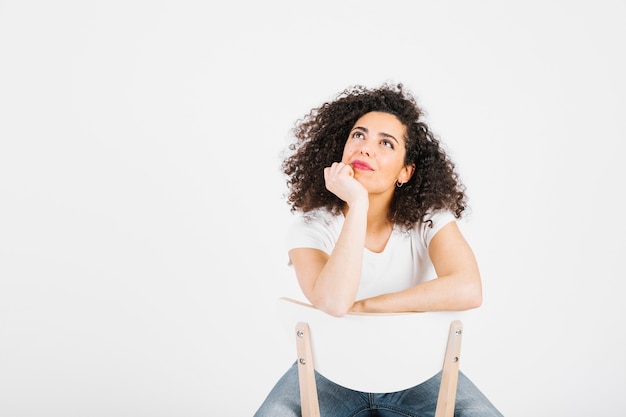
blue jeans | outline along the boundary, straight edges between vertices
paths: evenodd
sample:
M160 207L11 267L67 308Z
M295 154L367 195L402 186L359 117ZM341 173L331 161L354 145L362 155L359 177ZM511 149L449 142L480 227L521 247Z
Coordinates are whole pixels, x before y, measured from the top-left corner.
M436 409L441 373L418 385L403 391L391 393L368 393L351 390L335 384L316 372L316 381L321 417L399 417L433 417ZM295 363L277 383L253 417L301 417L299 384L297 367ZM454 417L502 417L502 415L464 374L459 373Z

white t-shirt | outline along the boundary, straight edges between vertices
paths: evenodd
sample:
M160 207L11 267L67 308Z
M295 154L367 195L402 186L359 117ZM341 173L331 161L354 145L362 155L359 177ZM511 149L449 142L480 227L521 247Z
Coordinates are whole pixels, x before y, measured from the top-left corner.
M383 252L377 253L364 248L362 275L357 296L357 300L392 292L400 291L420 283L436 278L436 274L428 253L428 246L433 237L441 228L455 219L452 213L443 211L427 217L425 221L418 223L407 232L395 226ZM315 248L330 254L335 246L345 219L343 215L333 215L324 209L317 209L305 214L298 213L287 233L287 250L298 248Z

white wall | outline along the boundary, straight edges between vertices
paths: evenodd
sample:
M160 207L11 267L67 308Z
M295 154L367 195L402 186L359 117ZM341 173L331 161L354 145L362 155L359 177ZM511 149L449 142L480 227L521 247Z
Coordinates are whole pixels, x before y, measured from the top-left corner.
M609 415L621 410L620 396L626 386L625 333L619 324L626 314L620 283L624 280L623 149L626 110L624 2L423 2L371 1L267 2L132 1L0 1L0 416L250 416L290 361L291 347L276 346L270 305L287 278L281 237L289 215L279 157L295 120L348 85L360 83L373 86L387 80L403 82L420 97L432 127L449 149L469 190L472 212L462 227L478 255L483 274L485 302L465 331L463 369L508 417Z

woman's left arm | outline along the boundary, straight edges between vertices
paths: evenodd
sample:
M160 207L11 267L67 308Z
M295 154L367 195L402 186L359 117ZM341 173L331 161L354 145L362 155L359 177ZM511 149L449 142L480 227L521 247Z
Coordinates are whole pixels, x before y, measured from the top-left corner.
M479 307L482 302L482 287L480 274L476 259L471 248L460 231L456 222L450 222L435 234L429 245L429 255L434 266L437 278L417 285L399 292L386 294L358 301L352 307L351 312L395 312L418 311L452 311L467 310Z

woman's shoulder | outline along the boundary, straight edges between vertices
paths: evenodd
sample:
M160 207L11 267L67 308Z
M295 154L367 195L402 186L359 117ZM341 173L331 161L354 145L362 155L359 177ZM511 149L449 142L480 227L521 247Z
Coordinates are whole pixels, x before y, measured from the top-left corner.
M337 216L325 209L315 209L305 213L299 212L294 213L294 217L287 232L288 249L299 247L307 247L320 249L330 253L334 244L336 241L341 229L343 216Z
M331 233L341 229L344 219L342 214L337 215L325 208L318 208L305 212L298 211L293 213L290 229L305 230L323 230Z
M408 232L413 239L419 239L423 244L427 246L438 231L451 222L456 221L456 218L452 212L447 210L438 210L426 214L423 219L415 224Z
M344 216L334 214L326 208L322 207L305 212L296 212L296 219L304 223L316 223L320 224L329 225L336 223L342 220Z

